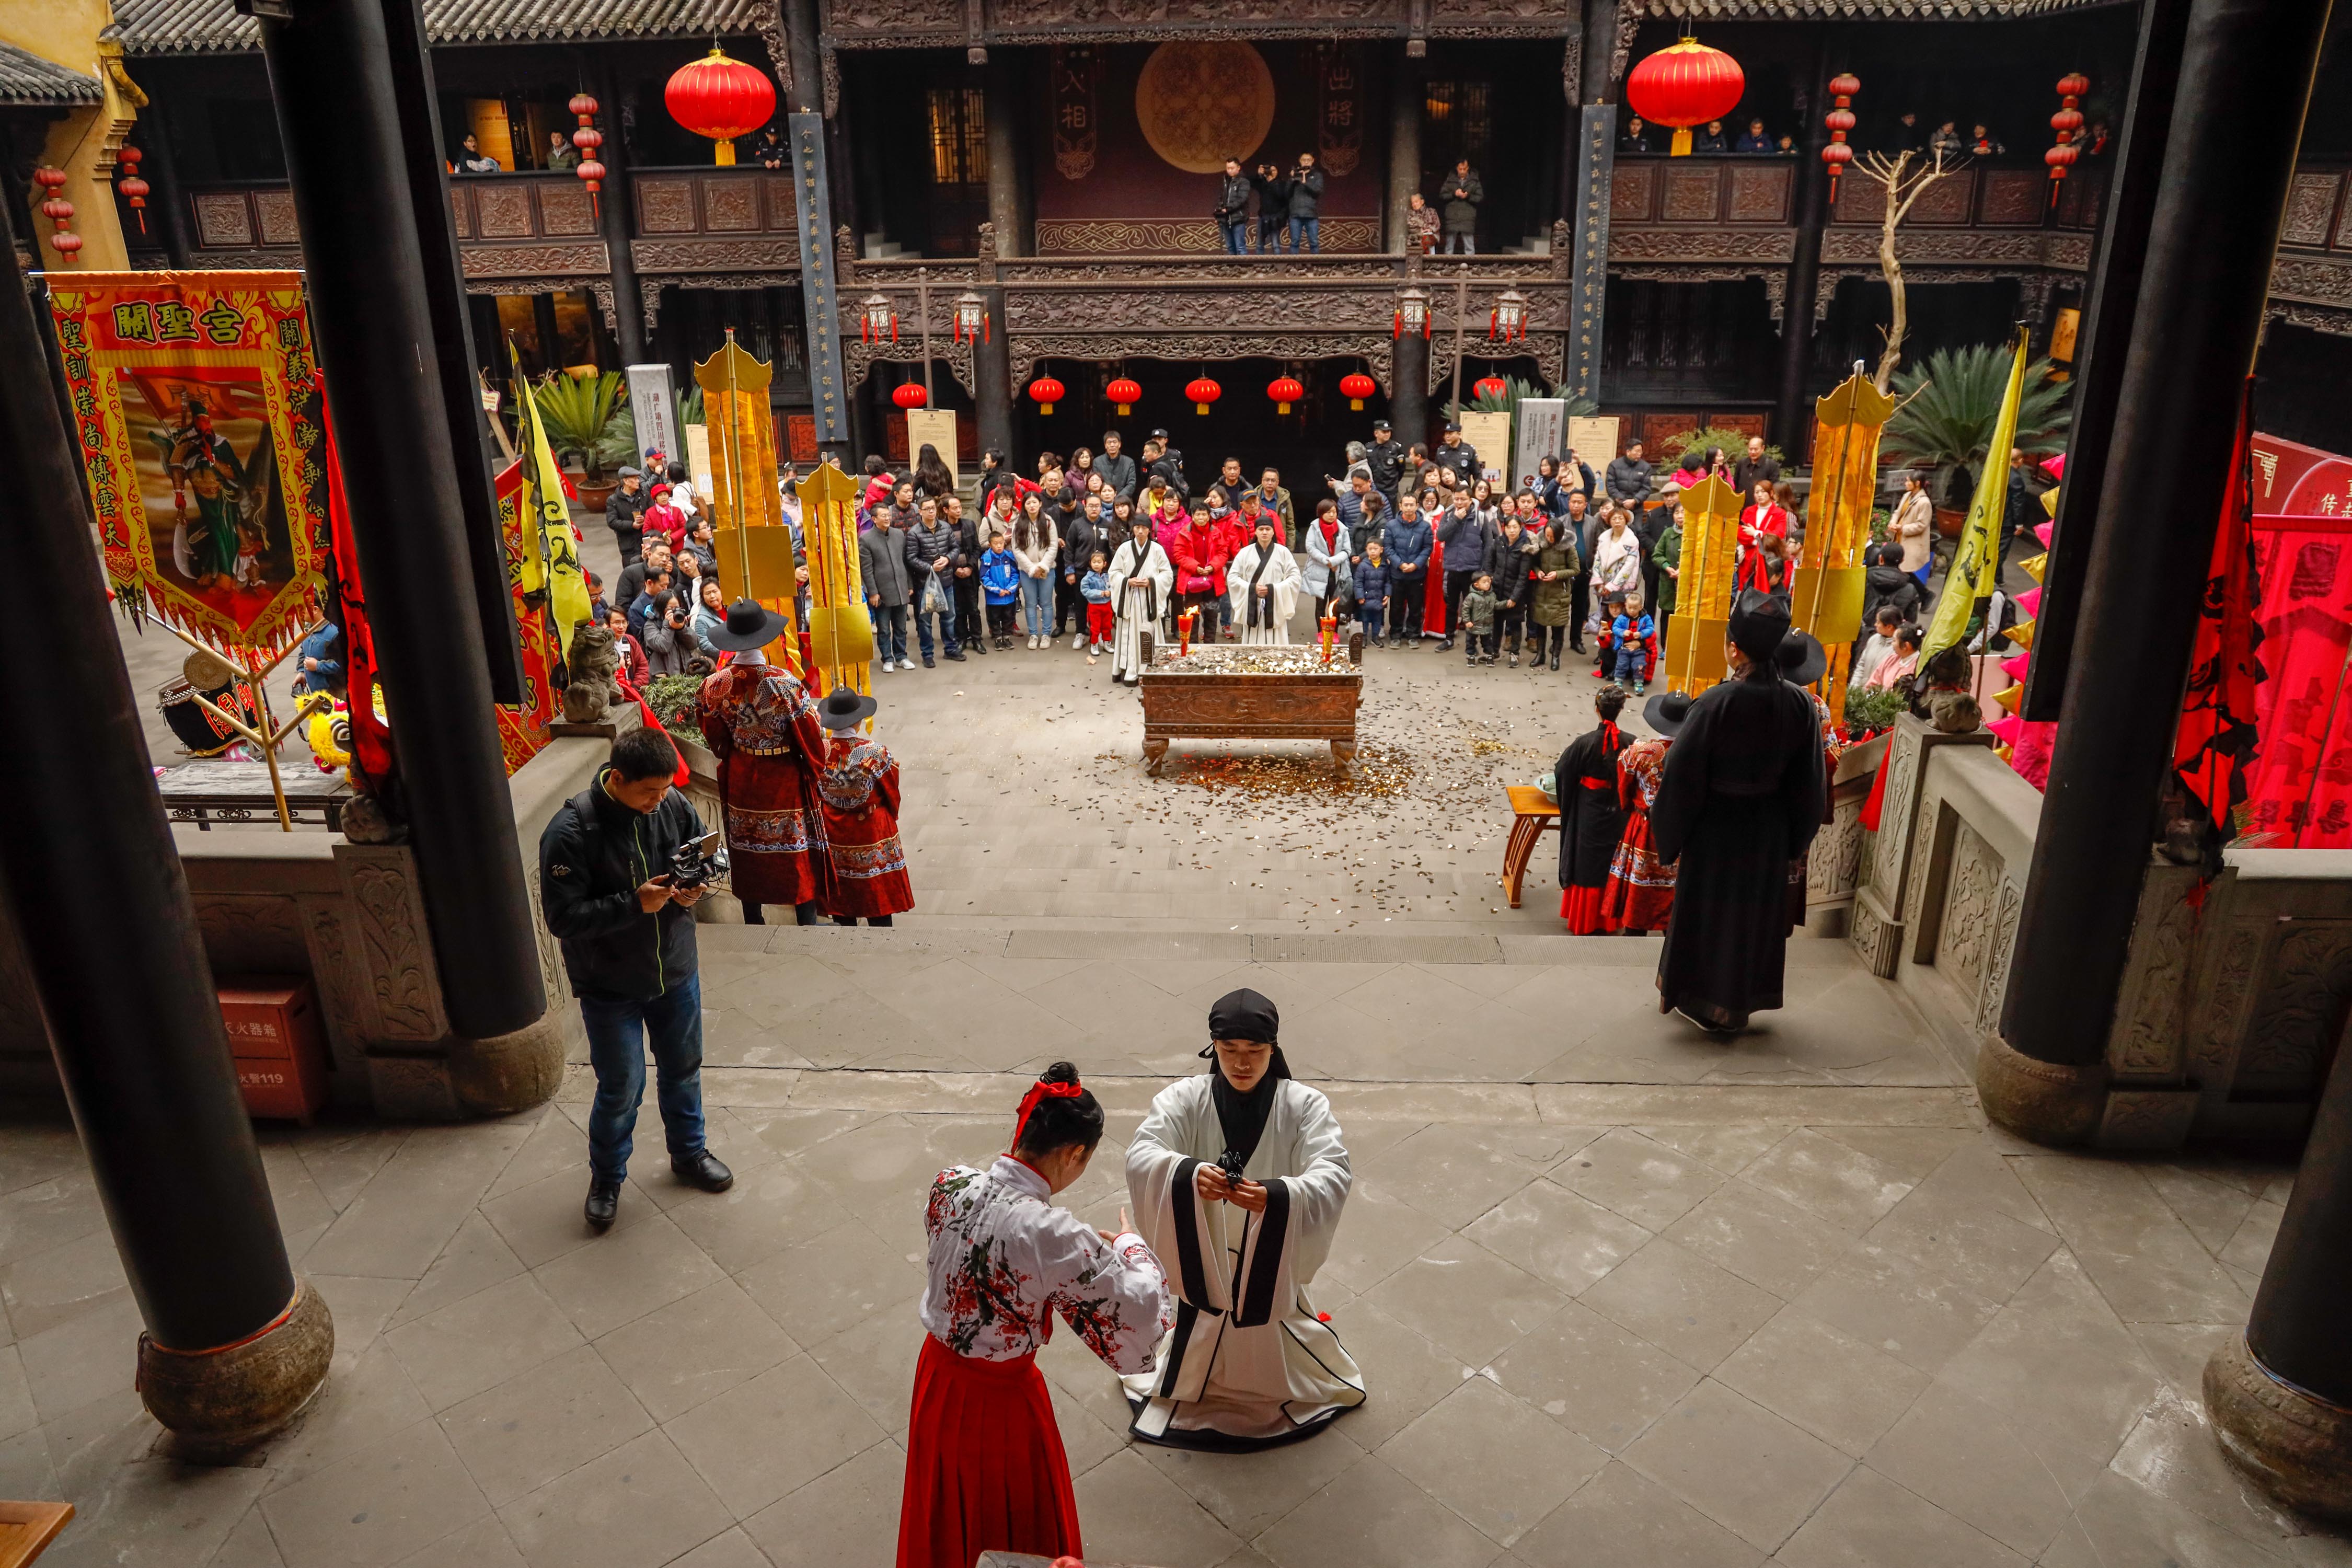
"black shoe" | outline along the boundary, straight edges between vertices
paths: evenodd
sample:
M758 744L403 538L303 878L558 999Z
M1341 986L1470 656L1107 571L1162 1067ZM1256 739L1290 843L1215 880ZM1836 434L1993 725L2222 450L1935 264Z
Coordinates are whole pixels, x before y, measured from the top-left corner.
M975 640L969 645L973 651L984 656L990 651L985 638Z
M1455 645L1454 639L1451 637L1447 637L1441 639L1437 646L1438 651L1452 651Z
M621 1183L593 1180L583 1207L584 1217L591 1229L600 1233L607 1231L615 1221Z
M1560 656L1556 653L1549 658L1549 669L1555 673L1560 669Z
M933 656L926 655L922 660L923 668L936 668L936 661Z
M950 662L966 662L966 657L961 650L949 652L944 656Z
M734 1178L731 1171L706 1147L690 1157L672 1160L673 1173L682 1182L709 1193L723 1192L731 1187Z
M1570 651L1577 655L1589 657L1589 651L1580 641L1570 643Z

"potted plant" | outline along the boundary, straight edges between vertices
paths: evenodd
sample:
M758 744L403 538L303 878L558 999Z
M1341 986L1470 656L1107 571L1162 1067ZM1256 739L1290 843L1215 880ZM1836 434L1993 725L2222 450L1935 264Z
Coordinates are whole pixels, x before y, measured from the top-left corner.
M617 373L578 374L569 372L551 372L530 387L533 401L559 461L575 455L581 463L580 498L583 509L601 512L618 481L605 479L605 461L626 447L614 445L613 431L625 394L622 376ZM618 435L623 443L628 439L625 426Z
M1955 504L1937 508L1937 531L1946 538L1957 537L1965 521L1967 505L1981 475L2006 393L2012 355L2005 345L1936 351L1922 366L1897 371L1893 384L1901 402L1885 426L1881 450L1893 464L1936 468L1939 477L1934 491ZM2018 449L2037 456L2062 450L2071 416L2069 384L2051 379L2049 361L2043 358L2028 365L2018 413L2014 443Z

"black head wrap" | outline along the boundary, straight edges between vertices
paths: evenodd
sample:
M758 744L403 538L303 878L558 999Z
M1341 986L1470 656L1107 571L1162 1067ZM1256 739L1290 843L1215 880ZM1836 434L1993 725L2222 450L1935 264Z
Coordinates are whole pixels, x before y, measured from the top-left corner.
M1789 630L1790 616L1789 603L1780 596L1749 589L1741 592L1729 617L1728 637L1733 646L1778 678L1776 655Z
M1238 1177L1257 1147L1281 1080L1291 1077L1278 1043L1278 1010L1272 1000L1247 987L1228 994L1213 1005L1209 1016L1211 1043L1200 1055L1211 1062L1212 1093L1225 1146L1218 1163L1229 1175ZM1274 1047L1266 1071L1247 1093L1236 1089L1224 1076L1215 1052L1215 1040L1232 1039L1263 1043Z

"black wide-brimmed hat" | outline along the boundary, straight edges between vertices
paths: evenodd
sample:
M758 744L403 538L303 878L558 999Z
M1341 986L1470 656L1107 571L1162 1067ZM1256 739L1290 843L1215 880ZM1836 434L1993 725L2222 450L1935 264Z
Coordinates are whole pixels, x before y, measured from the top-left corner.
M709 634L705 640L721 650L742 653L764 647L789 630L788 618L748 598L736 601L728 607L723 628Z
M1671 738L1677 734L1687 721L1694 700L1688 694L1669 690L1651 698L1644 706L1642 716L1649 729L1661 737Z
M1821 679L1827 668L1828 655L1822 642L1809 634L1792 629L1787 634L1777 651L1777 659L1782 678L1799 686L1810 686Z
M845 685L835 687L818 705L822 727L830 731L847 731L861 723L877 710L878 703L873 697L860 694Z
M1789 602L1781 597L1750 588L1740 592L1732 608L1728 624L1728 640L1750 659L1774 658L1789 630L1790 617Z

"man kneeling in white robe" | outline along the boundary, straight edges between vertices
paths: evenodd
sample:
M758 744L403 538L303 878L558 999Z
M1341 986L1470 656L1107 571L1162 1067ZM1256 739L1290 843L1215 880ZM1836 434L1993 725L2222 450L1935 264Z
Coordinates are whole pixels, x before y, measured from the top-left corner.
M1291 1079L1276 1041L1279 1015L1270 999L1245 988L1221 998L1210 1011L1212 1070L1175 1083L1157 1095L1128 1152L1126 1169L1139 1229L1168 1268L1180 1301L1174 1327L1155 1358L1156 1371L1123 1379L1138 1438L1175 1447L1241 1452L1310 1436L1366 1398L1363 1378L1334 1331L1309 1303L1306 1289L1327 1257L1352 1180L1348 1156L1326 1096Z

